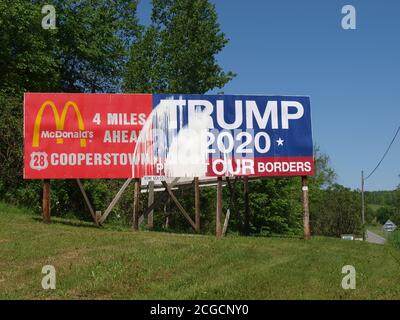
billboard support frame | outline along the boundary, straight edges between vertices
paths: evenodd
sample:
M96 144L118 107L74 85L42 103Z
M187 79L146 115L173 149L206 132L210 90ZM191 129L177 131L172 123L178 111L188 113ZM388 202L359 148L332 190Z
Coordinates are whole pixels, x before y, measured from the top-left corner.
M139 220L140 212L139 214L140 208L140 203L141 183L141 179L139 178L135 178L134 186L133 213L133 231L139 231Z
M196 231L199 232L200 232L201 222L201 216L200 205L201 207L200 200L200 194L199 177L195 177L194 180L194 184L195 202L195 221Z
M50 179L44 179L43 181L43 185L42 204L42 215L43 221L46 225L47 224L51 223L51 206L50 191L51 193L50 184Z
M194 185L195 207L195 221L192 220L190 216L173 193L172 189L177 185L179 178L175 178L172 182L168 183L164 181L161 182L165 189L157 199L154 199L154 181L149 185L148 194L149 194L147 208L143 210L142 215L140 215L140 207L141 179L135 178L130 178L126 180L103 214L99 211L94 212L93 208L80 180L76 179L77 183L96 225L100 227L114 207L132 180L135 180L133 220L133 230L138 232L141 219L144 221L144 217L148 217L148 227L153 228L153 217L154 209L158 208L168 197L172 200L196 232L200 233L200 189L199 178L195 177L192 183ZM239 178L236 176L232 184L229 177L225 177L230 194L230 199L224 225L222 227L222 197L223 177L217 177L216 226L216 237L219 239L225 235L228 221L227 220L231 210L236 211L237 217L241 217L237 206L234 187ZM309 201L308 176L301 176L302 193L303 229L303 239L308 241L311 237L309 211ZM42 216L43 222L47 224L51 223L50 179L43 179L42 202ZM245 201L244 217L245 219L245 230L240 230L247 235L250 211L248 198L250 192L248 182L248 177L243 176L243 194Z
M80 180L81 179L76 179L76 181L84 199L86 204L93 219L97 226L98 224L99 226L99 222L96 217L96 214L85 191L83 186Z
M219 240L222 236L222 227L221 223L222 217L222 177L218 177L217 180L217 197L216 216L216 236Z
M105 221L109 214L112 210L122 195L125 190L128 186L132 180L134 178L128 178L124 183L111 202L101 217L99 223L101 224Z
M232 183L229 177L226 177L226 181L229 191L230 195L228 208L226 216L227 215L228 217L228 209L229 211L229 217L231 213L236 215L238 225L238 229L241 234L240 216L240 212L237 209L237 205L235 187L239 177L237 176L236 175ZM227 232L223 230L223 236ZM226 223L226 229L227 227L228 220ZM224 226L225 228L225 223Z
M165 188L167 192L169 197L175 204L178 208L179 210L190 224L194 230L196 230L196 226L194 221L192 220L190 216L184 208L180 203L173 193L169 185L164 181L161 182Z
M150 181L148 185L148 206L150 206L154 201L154 181ZM150 210L146 215L147 215L147 224L149 229L153 229L154 225L154 210ZM146 217L144 214L144 218L146 218Z

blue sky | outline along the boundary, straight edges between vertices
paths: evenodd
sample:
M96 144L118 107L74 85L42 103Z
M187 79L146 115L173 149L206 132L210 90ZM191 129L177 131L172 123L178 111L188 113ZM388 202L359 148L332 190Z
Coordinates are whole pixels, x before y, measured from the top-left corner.
M367 175L375 166L386 149L400 123L400 0L394 0L325 0L214 0L222 30L230 40L227 46L217 57L224 70L237 72L237 77L224 87L222 91L227 94L256 94L307 95L311 97L314 142L331 157L331 165L338 174L338 182L352 188L360 188L360 173L363 168ZM366 181L366 190L390 190L400 184L400 136L383 163L373 176ZM357 30L343 30L341 26L342 7L347 4L354 5L357 13ZM143 24L148 22L150 13L149 1L143 0L139 8L139 16Z

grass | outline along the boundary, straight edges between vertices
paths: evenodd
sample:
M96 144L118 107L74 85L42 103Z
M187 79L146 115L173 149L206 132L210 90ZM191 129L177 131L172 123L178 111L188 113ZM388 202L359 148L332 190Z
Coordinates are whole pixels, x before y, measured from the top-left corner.
M399 230L395 230L397 231L391 232L388 236L388 243L393 246L399 249L400 249L400 232Z
M55 219L51 225L44 225L38 218L23 210L0 204L0 299L171 299L400 299L400 251L390 246L381 246L355 241L346 241L328 238L314 238L309 241L284 238L250 238L229 236L221 241L209 236L148 232L133 233L129 230L98 229L89 224L69 220ZM54 265L57 271L57 290L43 290L41 286L41 267L48 264ZM357 289L344 291L341 287L343 265L354 265L357 273Z

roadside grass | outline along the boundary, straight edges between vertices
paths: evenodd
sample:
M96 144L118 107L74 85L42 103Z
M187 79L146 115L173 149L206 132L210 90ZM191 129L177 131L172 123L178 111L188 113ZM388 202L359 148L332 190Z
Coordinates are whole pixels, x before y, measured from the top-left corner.
M396 248L400 249L400 231L398 230L396 230L388 235L388 243Z
M400 299L400 251L390 246L382 246L356 241L343 241L339 239L316 237L309 241L292 238L271 238L228 236L220 241L213 236L177 234L143 231L134 233L128 229L116 230L107 226L99 230L91 224L74 220L56 219L49 226L41 223L39 217L23 210L0 203L0 299L199 299ZM57 273L57 290L42 290L42 267L48 264L55 266ZM343 265L353 265L357 273L357 288L353 290L342 290L341 281L344 276L341 272Z

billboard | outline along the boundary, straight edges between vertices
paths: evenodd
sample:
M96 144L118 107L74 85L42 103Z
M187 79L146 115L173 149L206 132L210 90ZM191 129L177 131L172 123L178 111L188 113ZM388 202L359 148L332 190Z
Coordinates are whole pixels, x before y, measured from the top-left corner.
M167 177L246 176L286 176L313 175L314 169L310 101L308 97L294 96L228 95L140 94L87 94L53 93L26 93L24 99L24 179L106 178L153 177L156 179Z

